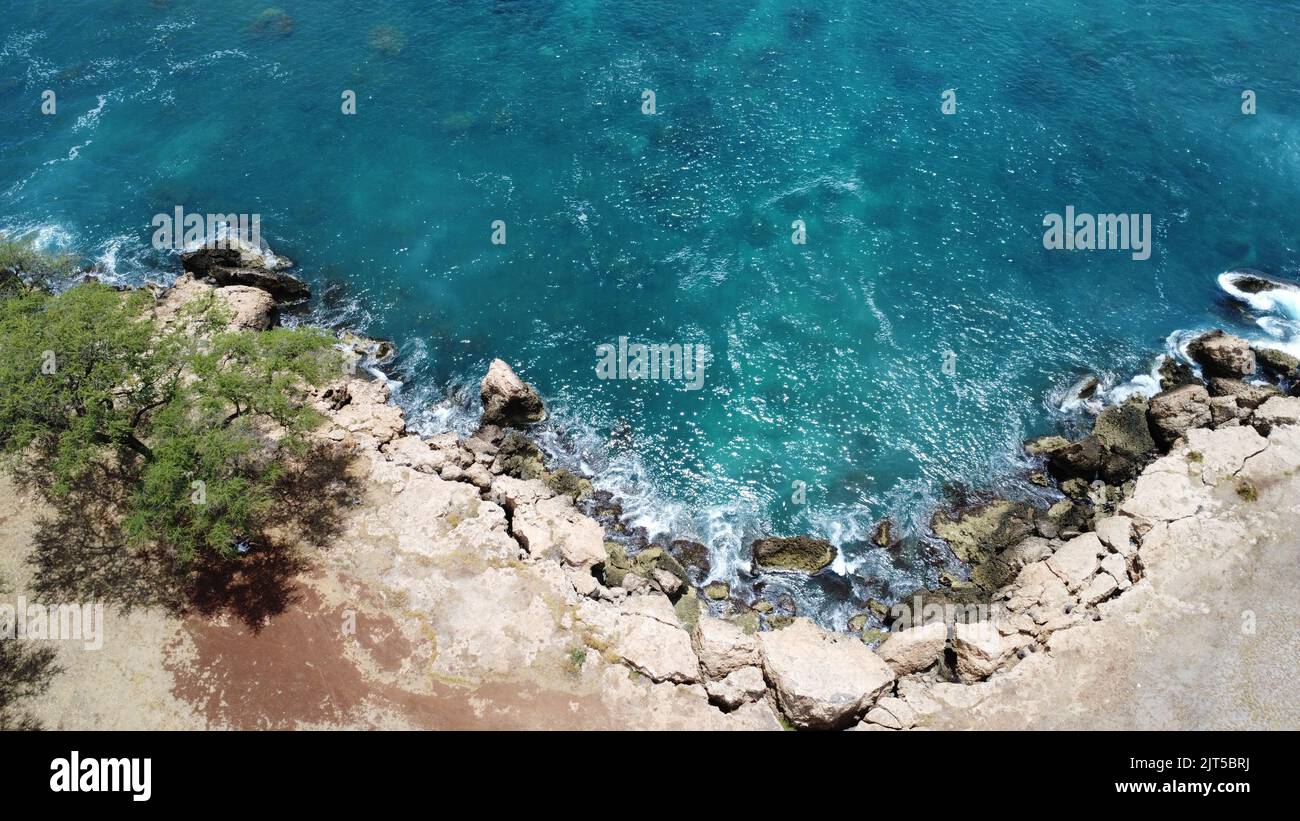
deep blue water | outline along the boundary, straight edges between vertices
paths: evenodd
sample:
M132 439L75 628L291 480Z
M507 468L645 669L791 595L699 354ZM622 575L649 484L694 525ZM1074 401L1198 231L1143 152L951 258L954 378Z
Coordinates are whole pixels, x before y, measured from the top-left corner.
M280 1L287 23L259 0L0 2L0 13L0 227L80 251L120 280L170 277L177 263L149 247L152 215L174 210L261 213L264 238L328 299L330 316L400 343L401 400L420 429L473 425L477 381L493 356L509 360L552 401L551 441L628 498L630 512L653 529L710 541L722 576L744 563L747 543L760 532L827 534L845 549L847 578L858 594L906 591L922 574L915 564L855 546L880 515L920 522L946 482L1003 482L1021 439L1061 423L1060 394L1088 372L1124 380L1149 368L1171 332L1226 324L1259 337L1261 330L1225 306L1214 276L1242 264L1285 275L1300 269L1300 76L1295 59L1300 3L1282 2L912 0L908 2L492 0ZM1042 218L1071 204L1081 211L1151 213L1156 235L1152 256L1044 250ZM595 346L617 340L706 344L713 353L703 385L597 380ZM340 113L342 90L357 92L358 114ZM1241 90L1257 92L1258 114L1241 113ZM40 113L42 90L57 92L57 114ZM489 242L495 219L507 222L507 245ZM793 220L807 223L807 245L790 242ZM956 89L957 113L940 112L943 90ZM655 91L657 113L642 114L643 90ZM807 483L807 504L790 501L795 481ZM955 354L955 376L940 370L946 351Z

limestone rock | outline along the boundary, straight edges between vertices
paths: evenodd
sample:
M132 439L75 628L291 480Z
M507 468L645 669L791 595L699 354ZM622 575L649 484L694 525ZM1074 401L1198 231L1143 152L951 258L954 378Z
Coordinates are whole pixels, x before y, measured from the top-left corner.
M269 293L261 289L244 286L229 286L216 289L216 294L225 304L226 308L232 315L227 326L233 330L263 331L272 328L275 310L275 302Z
M1266 373L1292 381L1300 379L1300 360L1280 350L1269 348L1254 348L1258 366Z
M932 517L931 527L936 535L947 542L960 560L976 565L1033 533L1035 510L1025 503L997 500L989 503L961 511L955 515L939 511Z
M927 669L940 659L947 642L947 625L940 621L892 633L875 651L891 667L897 676L901 676Z
M1274 427L1281 425L1293 425L1300 421L1300 398L1287 396L1277 396L1269 399L1256 409L1252 415L1251 421L1262 434L1268 435Z
M1256 366L1255 356L1246 340L1226 333L1219 328L1192 341L1188 346L1188 355L1201 366L1202 370L1207 377L1223 377L1236 379L1253 374Z
M987 678L1008 662L1014 655L1018 644L1010 637L1004 637L992 622L982 621L971 624L959 622L953 625L953 649L956 655L956 672L962 680L969 683Z
M765 695L767 687L761 670L755 666L747 666L736 669L717 681L709 681L705 683L705 688L712 702L730 710L735 709L746 703L757 701Z
M1189 429L1208 425L1212 419L1209 404L1209 395L1205 388L1199 385L1185 385L1156 395L1149 401L1148 418L1152 432L1161 446L1167 449Z
M732 623L706 616L699 619L692 632L692 645L699 659L702 670L710 678L720 678L743 667L761 664L757 639Z
M1270 385L1258 385L1248 384L1238 379L1216 377L1209 380L1209 394L1213 397L1232 397L1239 407L1253 410L1261 405L1271 397L1284 395L1279 389Z
M882 697L867 714L864 721L894 730L900 730L909 729L916 725L917 714L905 700L895 697Z
M523 427L542 421L546 416L545 407L540 397L532 387L521 380L507 363L499 359L493 359L480 387L480 396L483 407L482 423L504 427Z
M1087 533L1070 540L1053 554L1047 561L1049 568L1065 582L1071 591L1078 590L1088 581L1099 568L1099 555L1106 551L1096 533Z
M1130 457L1139 457L1155 449L1156 444L1148 428L1147 415L1148 404L1146 400L1134 398L1121 404L1104 408L1094 423L1093 433L1103 445L1114 451Z
M296 302L307 299L311 292L303 281L278 269L279 265L269 264L261 254L253 253L245 248L202 248L181 254L181 263L186 271L210 278L219 286L247 286L265 291L278 302Z
M807 536L772 537L756 540L752 546L753 562L763 568L789 570L812 574L828 566L836 556L836 550L828 541Z
M759 638L764 672L775 691L778 703L786 717L797 727L811 729L829 729L847 726L868 709L876 698L887 689L895 677L889 666L859 640L826 632L805 618L797 618L783 630L761 633Z
M631 596L621 604L615 627L612 648L628 665L655 681L669 681L677 683L691 683L699 680L699 664L691 645L690 637L679 625L671 603L662 595L656 593L645 596Z
M606 561L607 556L603 532L598 523L579 512L568 498L556 496L525 505L515 510L513 528L515 535L532 557L558 558L575 567L591 568Z
M1103 544L1126 557L1132 555L1135 549L1132 540L1132 520L1123 516L1115 516L1098 520L1095 525L1095 532Z

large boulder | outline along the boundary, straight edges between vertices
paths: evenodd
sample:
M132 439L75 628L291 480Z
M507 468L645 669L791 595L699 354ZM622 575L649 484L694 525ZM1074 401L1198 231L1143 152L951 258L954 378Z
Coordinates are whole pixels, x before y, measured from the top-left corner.
M1146 400L1136 397L1123 403L1105 408L1099 415L1094 424L1093 433L1101 444L1109 448L1114 452L1130 457L1140 457L1156 449L1156 444L1148 427L1147 416L1148 404Z
M699 659L702 670L710 678L719 679L739 669L761 664L757 639L731 622L709 617L701 617L692 630L692 645Z
M279 269L288 265L277 262L280 258L268 257L242 246L226 248L201 248L180 254L183 269L194 274L212 279L219 286L246 286L260 289L268 293L279 302L295 302L307 299L311 293L305 282Z
M1270 398L1254 411L1251 420L1258 431L1264 435L1268 435L1274 427L1281 425L1292 425L1300 423L1300 398L1288 396L1277 396Z
M1268 374L1292 381L1300 379L1300 360L1282 351L1270 348L1254 348L1257 363L1261 370Z
M667 681L677 683L692 683L699 680L699 664L691 645L690 636L681 627L671 603L664 596L657 594L630 597L619 605L619 612L613 626L612 650L632 668L655 681Z
M1052 451L1049 456L1048 467L1053 476L1062 481L1077 479L1091 481L1103 472L1107 454L1105 448L1096 436L1090 435L1079 441Z
M832 729L848 726L869 709L877 697L888 689L895 677L890 667L862 642L854 638L829 633L804 618L796 618L785 629L761 633L759 637L764 674L775 691L778 704L785 715L796 727L806 729Z
M1210 377L1240 378L1254 373L1256 366L1255 354L1246 340L1217 329L1194 339L1188 346L1188 355L1200 365L1205 376Z
M514 511L513 530L522 545L532 557L559 558L567 565L588 570L605 562L608 557L604 540L604 534L598 523L579 512L568 497L555 496L521 506Z
M1151 429L1160 445L1167 450L1177 440L1183 437L1189 429L1209 425L1212 419L1208 393L1202 385L1185 385L1159 394L1150 400L1147 414Z
M1253 410L1261 405L1271 397L1283 395L1282 391L1271 385L1258 385L1248 384L1241 380L1218 377L1214 377L1209 380L1208 390L1211 397L1232 397L1238 407Z
M1035 509L1026 503L1003 500L996 500L956 512L937 511L933 516L931 526L935 535L947 542L959 559L970 564L979 564L1034 532Z
M231 314L228 325L232 330L243 330L260 331L270 329L274 323L276 304L271 294L262 289L246 286L236 285L218 288L216 293Z
M546 416L544 404L535 389L521 380L507 363L499 359L493 359L480 387L480 395L483 407L482 423L507 427L524 427L542 421Z
M764 568L789 570L812 574L821 570L830 564L836 557L836 550L828 541L807 536L771 537L756 540L752 546L753 563Z
M1018 648L1016 640L1009 636L1003 636L992 622L982 621L968 624L959 622L953 625L952 647L956 655L956 671L961 680L968 683L984 679L1009 663Z
M747 703L761 699L766 694L766 684L761 670L753 665L736 669L719 680L705 682L705 688L711 702L720 706L727 710L733 710Z
M901 676L927 669L936 663L942 655L947 639L947 625L942 621L936 621L931 623L893 633L875 650L894 671L896 675Z

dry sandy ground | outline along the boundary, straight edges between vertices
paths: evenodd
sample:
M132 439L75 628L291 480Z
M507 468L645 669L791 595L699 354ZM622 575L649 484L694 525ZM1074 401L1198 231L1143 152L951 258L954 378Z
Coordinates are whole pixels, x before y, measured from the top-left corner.
M448 641L448 630L475 637L474 625L414 618L382 581L401 569L372 545L313 553L312 569L294 576L280 612L253 620L236 608L181 616L159 608L107 609L104 648L93 652L74 642L58 643L59 674L45 695L26 704L46 728L129 729L360 727L397 728L516 728L695 727L777 728L769 709L760 703L724 717L684 687L642 681L600 658L568 659L562 631L545 632L521 669L468 678L450 673L448 658L470 671L475 663L512 665L513 639L477 656L488 637ZM1221 526L1151 553L1148 577L1110 604L1104 619L1056 633L1050 649L979 685L937 685L903 692L928 728L1300 728L1300 699L1295 698L1294 676L1300 643L1300 551L1292 526L1300 512L1300 477L1262 488L1258 501L1246 502L1221 488ZM0 478L0 572L11 584L3 600L12 601L33 579L28 559L42 507ZM465 608L447 601L448 619Z

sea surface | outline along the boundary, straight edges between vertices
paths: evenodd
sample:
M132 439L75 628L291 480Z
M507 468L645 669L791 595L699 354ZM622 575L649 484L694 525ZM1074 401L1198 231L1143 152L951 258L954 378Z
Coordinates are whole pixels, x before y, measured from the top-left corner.
M712 546L716 579L745 572L751 539L765 533L825 535L840 548L840 560L818 580L775 579L827 622L842 624L866 596L902 595L938 572L921 560L924 540L892 553L863 544L884 515L915 536L951 485L1033 492L1015 477L1023 438L1081 422L1069 388L1090 373L1103 376L1111 398L1151 387L1139 377L1185 333L1217 326L1295 348L1294 304L1243 305L1223 292L1216 276L1244 265L1287 279L1300 275L1300 3L1283 2L863 0L670 2L666 0L388 0L384 2L224 0L0 1L0 228L81 253L114 282L166 281L180 270L173 253L150 247L154 214L187 211L260 214L263 240L294 261L317 295L310 317L393 339L402 353L389 370L413 427L425 433L475 426L478 381L494 356L509 361L548 398L553 414L540 433L559 459L589 471L651 536L695 538ZM1070 206L1079 212L1151 214L1154 238L1150 260L1122 251L1045 250L1043 217ZM598 380L596 347L622 338L708 347L704 382ZM356 115L341 113L344 91L356 92ZM492 244L494 220L506 223L506 244ZM43 91L55 92L56 113L41 113ZM1255 92L1256 114L1242 114L1244 90ZM955 92L955 114L941 111L947 89ZM796 219L806 227L806 244L792 242Z

